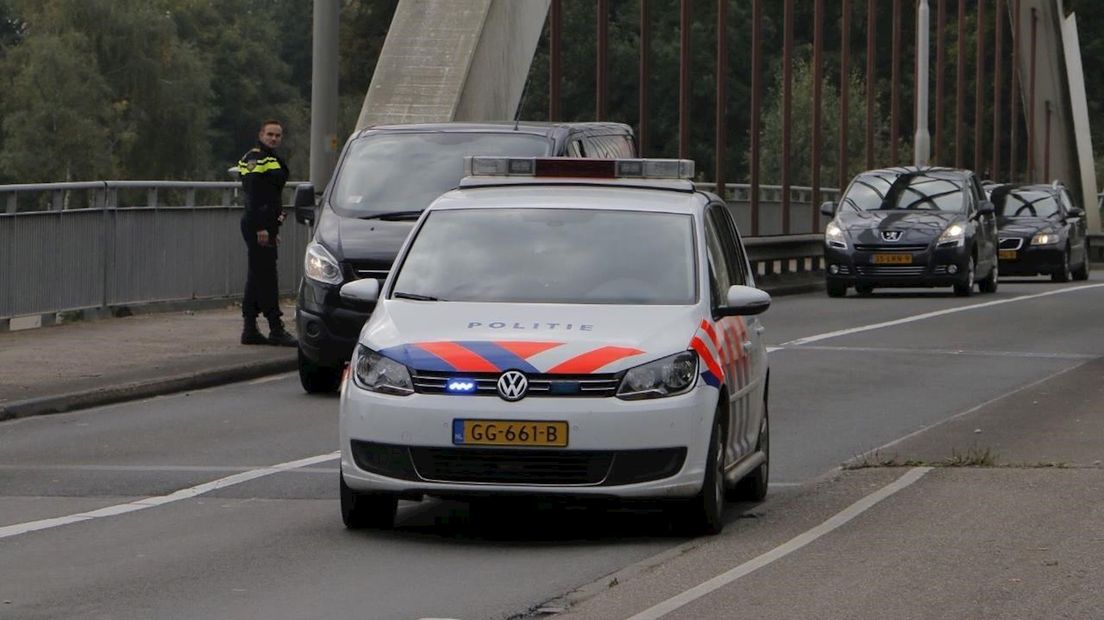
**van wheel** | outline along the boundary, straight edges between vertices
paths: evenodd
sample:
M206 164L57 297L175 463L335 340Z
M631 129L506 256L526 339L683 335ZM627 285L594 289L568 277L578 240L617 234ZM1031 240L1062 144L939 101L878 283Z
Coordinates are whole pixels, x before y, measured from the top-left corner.
M298 354L298 371L301 384L304 390L309 394L330 393L336 391L340 383L342 369L317 365L307 358L300 347Z
M995 293L998 288L998 279L999 275L998 270L998 264L995 262L989 274L985 279L978 283L979 290L984 293Z
M847 292L847 286L843 284L829 281L826 285L827 296L835 298L844 297Z
M718 411L711 433L710 443L702 489L696 496L679 506L677 517L679 529L689 535L716 535L723 529L723 513L725 501L724 465L725 459L725 432L720 411Z
M756 450L764 453L766 460L753 471L745 476L737 485L731 494L732 499L744 501L760 502L766 497L769 483L769 461L770 457L769 434L769 418L766 399L763 400L764 412L757 441Z
M976 274L976 260L972 255L969 261L967 272L964 275L963 281L954 285L954 293L956 296L965 297L971 296L973 293Z
M393 527L397 508L397 498L393 496L362 493L354 491L348 487L344 480L343 474L339 473L340 483L340 504L342 520L347 529L362 529L366 528L389 529Z

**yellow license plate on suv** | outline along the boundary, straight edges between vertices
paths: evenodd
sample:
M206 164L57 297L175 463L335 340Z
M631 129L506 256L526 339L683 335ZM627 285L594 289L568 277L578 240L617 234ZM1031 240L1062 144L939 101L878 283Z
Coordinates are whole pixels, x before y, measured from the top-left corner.
M999 254L998 258L1006 260L1013 260L1017 259L1017 250L999 250Z
M914 258L909 254L874 254L872 258L872 264L912 264Z
M568 423L561 421L534 421L453 419L453 444L458 445L550 447L566 447L568 443Z

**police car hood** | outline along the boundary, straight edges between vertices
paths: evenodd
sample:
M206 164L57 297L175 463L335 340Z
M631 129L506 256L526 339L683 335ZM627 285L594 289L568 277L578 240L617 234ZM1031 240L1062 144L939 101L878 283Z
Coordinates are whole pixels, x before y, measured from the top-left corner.
M361 334L360 343L418 371L499 372L514 368L529 373L579 374L612 373L686 350L702 319L696 306L650 306L426 302L391 299L381 301Z

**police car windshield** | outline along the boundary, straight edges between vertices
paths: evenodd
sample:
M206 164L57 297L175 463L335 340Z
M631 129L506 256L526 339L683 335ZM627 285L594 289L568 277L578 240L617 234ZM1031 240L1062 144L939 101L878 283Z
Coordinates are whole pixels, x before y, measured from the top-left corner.
M371 135L357 140L351 145L338 174L331 204L346 215L359 216L424 209L437 196L457 186L464 172L464 157L478 155L536 157L550 154L552 141L542 136L517 132L397 132Z
M930 210L950 212L961 212L965 209L964 194L961 180L932 175L911 173L912 174L877 174L861 175L853 181L842 201L841 207L857 211L917 210Z
M1006 195L996 206L998 215L1006 217L1022 217L1051 218L1059 215L1059 205L1053 196L1047 192L1037 191L1018 191L1014 190Z
M650 212L585 209L474 209L433 211L417 234L399 271L393 290L450 301L588 304L688 305L696 302L697 294L692 218L688 215Z

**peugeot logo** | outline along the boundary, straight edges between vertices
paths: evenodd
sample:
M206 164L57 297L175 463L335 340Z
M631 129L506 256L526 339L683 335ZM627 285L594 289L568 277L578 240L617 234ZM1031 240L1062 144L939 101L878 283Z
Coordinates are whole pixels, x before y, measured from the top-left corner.
M893 242L900 240L902 233L901 231L882 231L881 233L882 239L886 241Z
M503 373L499 378L497 382L497 390L500 397L505 400L511 402L517 401L521 399L526 395L529 386L526 376L522 373L516 370L510 370Z

